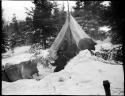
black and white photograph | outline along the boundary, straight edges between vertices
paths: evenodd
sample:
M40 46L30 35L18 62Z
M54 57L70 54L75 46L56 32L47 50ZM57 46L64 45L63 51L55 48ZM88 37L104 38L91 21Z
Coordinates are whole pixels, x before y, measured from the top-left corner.
M120 1L98 1L84 0L86 1L78 0L2 0L1 3L1 18L2 23L1 32L1 70L2 74L1 85L1 94L4 95L94 95L99 96L101 95L110 96L114 95L119 96L124 96L124 78L123 47L123 34L124 24L123 24L125 20L124 15L124 3Z

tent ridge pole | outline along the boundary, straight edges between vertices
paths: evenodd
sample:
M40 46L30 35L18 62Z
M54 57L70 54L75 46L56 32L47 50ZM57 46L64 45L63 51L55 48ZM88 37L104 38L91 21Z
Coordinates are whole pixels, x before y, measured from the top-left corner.
M67 11L68 17L69 23L70 21L70 17L69 6L69 0L67 0L68 12Z

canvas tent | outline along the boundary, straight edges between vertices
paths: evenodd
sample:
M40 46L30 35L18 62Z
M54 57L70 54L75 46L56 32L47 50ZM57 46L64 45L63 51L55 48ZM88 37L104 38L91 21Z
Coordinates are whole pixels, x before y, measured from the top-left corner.
M60 49L64 51L66 54L68 51L68 55L72 54L73 55L76 50L77 53L79 49L78 47L79 41L84 38L88 38L92 39L91 37L86 34L82 28L77 22L71 14L67 15L65 23L62 28L58 35L53 43L50 48L50 53L51 57L54 57L55 56L57 51ZM94 42L96 41L94 40L93 40Z

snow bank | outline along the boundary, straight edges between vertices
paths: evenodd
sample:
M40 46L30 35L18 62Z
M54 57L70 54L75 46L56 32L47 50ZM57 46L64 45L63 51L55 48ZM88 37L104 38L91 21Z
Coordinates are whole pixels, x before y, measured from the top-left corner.
M53 95L51 94L58 95L105 95L105 92L103 86L103 80L109 80L109 81L111 85L111 94L114 95L123 95L124 93L124 85L123 87L124 82L124 78L123 69L122 65L114 65L108 64L98 61L96 61L94 56L92 56L88 50L84 50L86 51L81 51L78 55L68 62L68 63L65 67L65 69L59 72L53 73L52 73L46 76L39 81L37 81L34 79L26 80L28 79L23 80L19 80L15 82L10 83L2 81L2 94L5 95L28 95Z
M18 47L14 48L14 52L13 55L11 50L1 55L5 56L9 56L9 57L2 59L2 65L5 65L7 63L13 64L17 64L24 61L28 61L31 57L33 54L29 54L28 51L29 50L31 46L21 46L23 47Z
M99 61L95 61L95 56L85 56L85 51L81 51L78 55L69 62L65 69L67 71L73 74L74 75L72 75L74 79L72 80L77 81L86 82L90 83L88 82L93 82L93 84L89 83L92 85L90 85L92 89L89 90L93 90L96 94L96 91L98 95L101 94L100 95L102 94L103 96L104 92L103 91L104 89L102 85L103 80L109 80L109 81L111 85L111 94L113 95L117 95L121 94L120 92L122 91L122 94L124 94L124 88L123 83L124 85L124 79L123 66L121 65L113 65L104 63ZM97 90L96 89L96 88L100 88ZM98 91L99 89L100 91ZM102 93L100 93L101 91ZM118 90L119 89L121 90Z
M2 53L2 58L10 57L12 54L12 50L8 50L6 53Z
M14 55L16 55L22 53L28 52L28 50L32 47L30 46L24 46L20 47L16 47L14 50Z
M17 55L18 54L27 52L30 48L32 46L23 46L19 47L15 47L13 51L15 52L12 54L12 50L8 50L7 52L2 54L3 55L10 55L8 56Z
M99 44L95 45L95 52L100 52L100 51L102 48L108 50L113 48L113 45L109 42L105 43L101 42L103 43L97 43Z
M18 64L22 62L30 60L30 59L33 55L34 54L26 53L23 53L16 55L3 59L2 60L2 65L4 65L5 67L6 63L13 64L11 65L15 64Z
M2 65L6 66L4 65L7 63L14 65L12 64L18 64L22 62L27 61L31 59L35 59L36 57L35 58L34 54L29 53L29 50L31 46L24 46L20 47L16 47L14 50L14 54L13 55L11 51L10 51L4 54L5 55L9 55L10 57L2 59ZM47 58L49 54L48 49L44 50L40 50L40 54L36 56L39 57Z
M40 54L38 56L45 58L47 58L49 55L49 49L45 49L47 50L40 50Z

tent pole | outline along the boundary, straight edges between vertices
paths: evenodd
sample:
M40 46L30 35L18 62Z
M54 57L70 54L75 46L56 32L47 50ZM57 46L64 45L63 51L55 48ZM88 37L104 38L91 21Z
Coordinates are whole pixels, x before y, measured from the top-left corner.
M69 0L67 0L68 12L67 11L68 15L68 19L70 23L70 20L69 15L70 17L69 8Z
M68 16L69 14L69 0L67 0L68 6Z
M69 5L69 0L67 0L68 13L68 20L70 23L70 18ZM69 30L70 34L69 32L70 36L71 41L72 39L72 33L71 35L70 25L67 26L69 26ZM70 43L72 46L72 41Z

